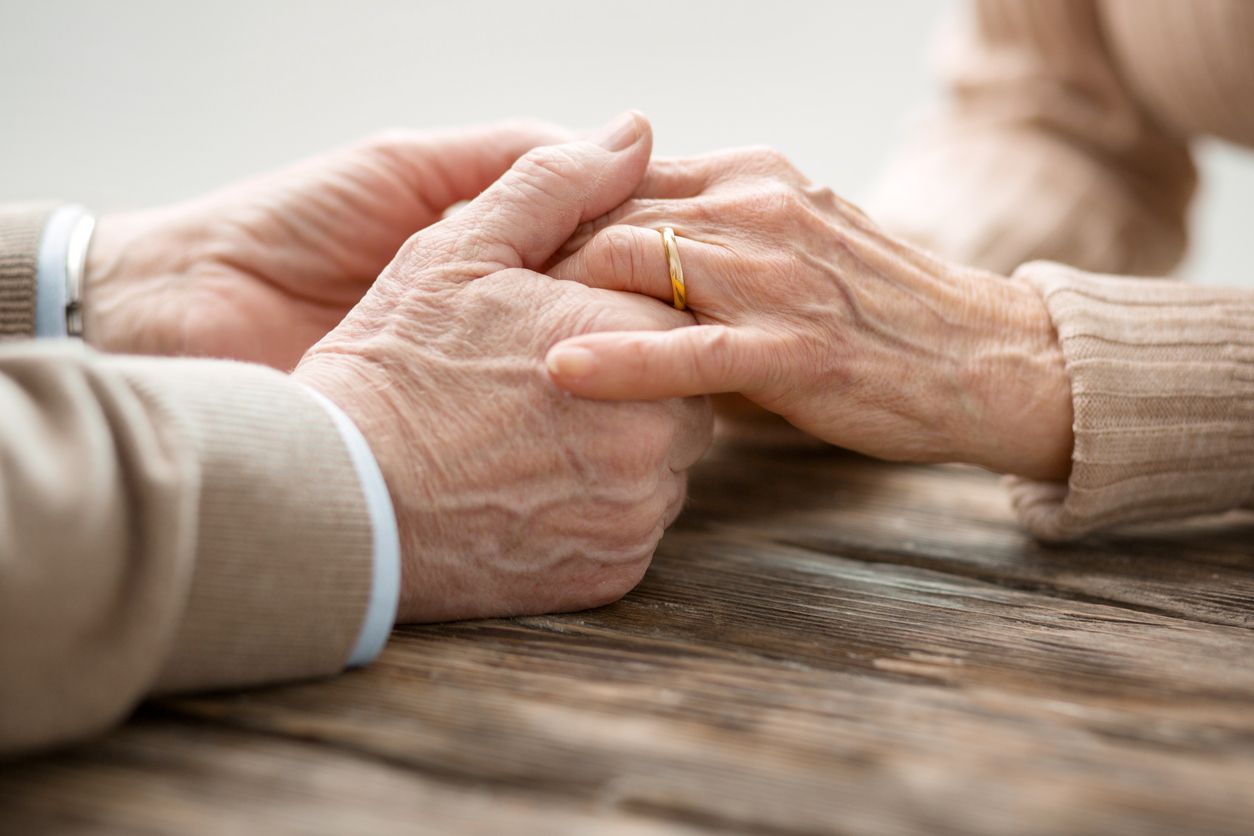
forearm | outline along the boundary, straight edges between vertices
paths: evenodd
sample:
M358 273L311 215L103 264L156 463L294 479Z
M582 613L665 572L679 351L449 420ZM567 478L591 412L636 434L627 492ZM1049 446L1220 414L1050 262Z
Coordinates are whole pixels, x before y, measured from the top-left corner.
M341 670L360 631L371 584L371 528L357 476L328 414L299 386L276 372L236 363L103 357L70 342L52 346L29 342L0 351L0 411L7 417L0 440L6 467L0 480L0 668L11 673L0 681L0 750L17 751L54 745L98 730L123 717L140 699L156 691L233 687L326 674Z
M1040 293L1027 283L974 270L958 269L959 281L977 315L961 385L970 396L958 402L955 418L951 419L955 442L953 460L975 463L997 472L1045 480L1065 480L1070 471L1073 442L1071 388L1059 339Z

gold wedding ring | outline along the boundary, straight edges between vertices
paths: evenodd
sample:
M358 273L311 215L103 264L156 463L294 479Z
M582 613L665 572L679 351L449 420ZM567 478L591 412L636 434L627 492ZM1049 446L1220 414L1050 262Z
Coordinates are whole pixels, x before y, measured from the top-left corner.
M677 240L674 231L671 227L664 227L660 231L673 294L673 307L681 311L686 310L686 289L682 267L678 252Z

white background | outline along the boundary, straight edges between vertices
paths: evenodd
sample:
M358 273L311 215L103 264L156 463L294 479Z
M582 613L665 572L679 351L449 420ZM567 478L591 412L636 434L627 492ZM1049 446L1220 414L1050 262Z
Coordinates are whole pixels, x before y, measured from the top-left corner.
M654 120L659 154L693 153L731 145L766 143L782 148L807 174L855 200L862 197L920 105L936 94L927 74L928 38L948 4L926 0L827 0L823 2L634 0L630 2L487 0L452 2L313 0L215 0L201 3L165 0L0 0L0 202L36 198L74 199L100 211L178 199L385 127L448 125L527 114L586 128L629 106L641 109ZM1254 155L1209 145L1200 148L1206 174L1203 194L1195 209L1195 249L1183 273L1210 282L1254 284Z

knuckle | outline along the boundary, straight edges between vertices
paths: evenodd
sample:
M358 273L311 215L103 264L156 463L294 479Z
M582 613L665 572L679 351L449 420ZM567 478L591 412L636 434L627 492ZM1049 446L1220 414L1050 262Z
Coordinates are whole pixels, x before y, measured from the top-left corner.
M705 326L699 339L690 343L689 372L695 383L695 387L708 393L734 392L757 385L759 359L745 349L737 332L727 326Z
M725 148L707 152L687 160L676 161L682 165L689 165L710 170L721 171L734 170L744 163L751 149L740 147L736 148Z
M749 147L743 151L755 170L770 173L780 173L793 174L796 170L786 155L774 146L759 145Z
M624 345L624 360L634 371L634 377L647 378L666 371L663 361L659 357L652 344L638 339L630 339Z
M701 329L700 339L696 341L696 348L706 355L719 354L725 354L730 347L731 332L727 328L720 326L708 326Z
M589 257L588 245L592 244L601 231L610 225L610 219L606 216L601 216L579 224L568 240L559 249L557 255L562 259L582 252L582 258Z
M625 202L605 216L612 224L639 227L648 227L652 225L661 212L671 207L676 202L672 200L661 200L649 198L634 198Z
M798 369L806 370L806 374L822 380L831 365L827 360L835 347L830 339L817 339L803 328L778 331L768 340L761 341L755 355L758 359L758 369L764 389L782 396L795 382Z
M786 156L781 151L774 147L770 146L760 146L755 149L755 154L760 161L769 167L774 168L780 168L791 166Z
M688 362L693 370L694 377L706 383L726 379L731 370L732 356L732 338L730 330L721 326L705 326L698 338L690 343Z
M735 151L742 160L759 164L768 161L775 150L772 146L761 144L741 147Z
M838 198L835 192L829 187L810 183L806 185L802 190L803 194L817 206L825 208L836 206L838 202Z
M807 182L806 178L784 153L775 147L767 146L756 146L746 150L747 158L747 167L755 173L771 175L791 184L801 184Z
M678 215L684 219L685 224L681 231L718 229L726 220L728 216L726 209L718 200L705 197L698 197L677 203L675 208Z
M606 228L599 235L600 240L598 250L601 254L599 267L615 277L633 277L639 275L643 265L643 255L638 238L630 227L617 225Z
M391 263L385 268L385 272L395 275L399 272L410 274L435 265L453 265L462 261L464 256L456 241L445 235L440 235L429 228L412 233L398 249Z
M749 177L761 171L763 167L762 155L767 149L763 146L751 146L728 149L711 154L708 159L711 166L723 173L723 180L734 180Z
M764 191L777 205L788 208L796 208L801 206L803 201L803 195L796 187L778 178L771 178L764 187Z
M801 206L802 198L796 189L777 179L771 178L758 183L741 197L741 209L761 222L768 222L778 219L789 218L797 214Z
M556 178L566 179L573 174L577 166L577 160L569 150L562 146L541 146L529 150L516 161L513 167L514 175L524 183L543 183Z

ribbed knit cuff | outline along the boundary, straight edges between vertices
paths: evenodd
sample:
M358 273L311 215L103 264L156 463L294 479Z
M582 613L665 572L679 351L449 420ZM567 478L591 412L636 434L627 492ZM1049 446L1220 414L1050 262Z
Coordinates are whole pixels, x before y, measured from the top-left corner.
M31 338L35 332L36 284L40 241L45 223L56 208L55 204L0 206L0 339Z
M1013 504L1025 527L1042 539L1065 539L1117 525L1223 511L1248 504L1254 495L1254 290L1197 286L1174 281L1093 275L1051 262L1035 262L1022 266L1014 275L1041 291L1061 342L1073 393L1075 446L1069 484L1046 484L1016 478L1009 481Z
M137 391L165 413L194 450L199 464L197 543L193 580L183 618L157 685L159 691L229 688L332 674L343 669L361 629L372 587L372 525L358 476L338 429L315 398L285 375L263 367L233 362L117 357L100 360L123 373Z

